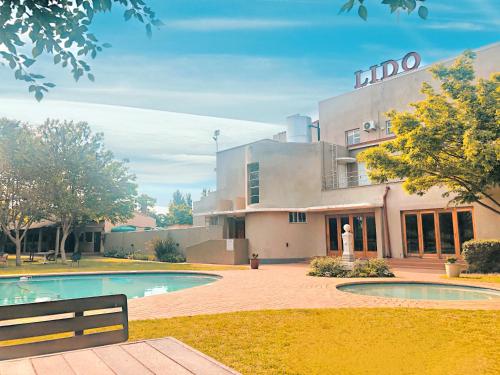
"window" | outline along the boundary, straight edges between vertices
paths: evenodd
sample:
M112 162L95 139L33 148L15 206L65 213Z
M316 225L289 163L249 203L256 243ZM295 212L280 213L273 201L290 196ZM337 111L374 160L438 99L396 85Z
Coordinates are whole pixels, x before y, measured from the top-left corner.
M208 217L208 225L212 226L219 225L219 216L212 216Z
M390 119L389 121L388 119L385 123L386 127L385 125L385 131L386 135L390 135L394 134L392 130L392 127Z
M89 243L93 242L93 232L86 232L85 235L85 241Z
M248 194L248 204L252 204L259 203L260 199L260 192L259 169L259 163L258 162L254 163L247 164L247 172Z
M306 213L304 212L289 212L289 223L306 223Z
M361 143L360 142L360 130L359 128L357 129L350 130L346 132L346 141L347 145L352 145Z

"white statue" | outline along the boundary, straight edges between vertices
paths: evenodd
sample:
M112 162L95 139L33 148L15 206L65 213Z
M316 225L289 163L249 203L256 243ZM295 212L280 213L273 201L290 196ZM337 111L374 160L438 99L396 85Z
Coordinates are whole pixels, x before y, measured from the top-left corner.
M354 254L354 248L353 235L351 232L351 228L349 224L345 224L343 227L344 231L342 234L343 248L342 260L348 262L354 262L355 259Z

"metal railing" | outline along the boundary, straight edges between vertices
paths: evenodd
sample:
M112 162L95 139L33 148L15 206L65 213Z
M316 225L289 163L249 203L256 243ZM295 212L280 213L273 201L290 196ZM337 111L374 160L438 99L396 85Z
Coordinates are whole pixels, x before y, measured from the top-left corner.
M372 183L366 173L359 173L356 171L350 172L338 173L334 172L323 175L323 190L331 190L343 188L355 187L360 186L371 185Z

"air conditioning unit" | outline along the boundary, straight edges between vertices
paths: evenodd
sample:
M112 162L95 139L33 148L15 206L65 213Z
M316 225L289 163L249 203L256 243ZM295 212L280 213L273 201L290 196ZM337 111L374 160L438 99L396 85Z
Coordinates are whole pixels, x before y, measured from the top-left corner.
M362 126L364 131L369 132L373 130L376 130L376 125L374 121L365 121Z

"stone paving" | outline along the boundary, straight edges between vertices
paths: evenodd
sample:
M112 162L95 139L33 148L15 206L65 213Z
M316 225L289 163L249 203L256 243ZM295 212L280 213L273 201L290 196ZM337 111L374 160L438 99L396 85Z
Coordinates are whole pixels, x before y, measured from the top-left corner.
M345 282L376 280L397 281L422 281L480 286L500 289L497 284L463 281L449 281L440 277L442 273L435 271L422 271L407 269L395 269L396 278L386 279L346 279L311 277L306 275L309 268L307 264L290 264L286 265L261 265L260 270L230 270L213 272L223 278L211 284L166 294L129 300L129 320L160 318L268 309L311 308L381 307L457 308L462 309L500 309L500 299L479 301L440 301L416 300L363 296L339 291L336 286Z

